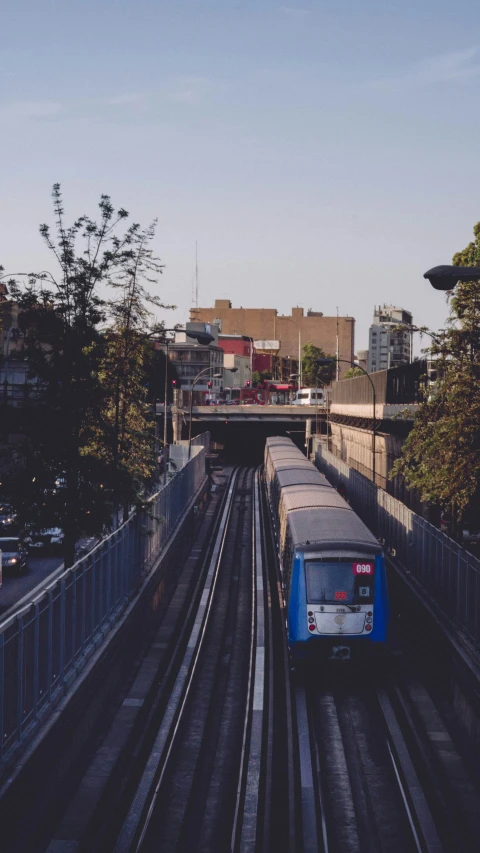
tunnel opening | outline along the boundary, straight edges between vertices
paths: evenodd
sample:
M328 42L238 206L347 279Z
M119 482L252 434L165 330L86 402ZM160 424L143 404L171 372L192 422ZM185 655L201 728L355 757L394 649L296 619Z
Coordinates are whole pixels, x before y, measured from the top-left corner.
M270 436L288 436L302 452L306 454L305 437L305 425L298 421L277 423L241 422L226 421L196 422L192 423L192 436L198 435L206 430L210 431L212 451L218 452L220 458L227 464L260 465L263 461L266 438ZM189 437L182 434L182 438Z

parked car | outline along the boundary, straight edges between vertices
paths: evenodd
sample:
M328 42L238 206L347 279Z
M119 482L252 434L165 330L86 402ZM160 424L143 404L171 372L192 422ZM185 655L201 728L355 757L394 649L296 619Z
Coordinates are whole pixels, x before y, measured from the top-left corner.
M2 569L5 574L10 573L19 575L27 569L27 550L22 543L19 537L0 537L0 549L2 553Z
M16 526L16 514L12 510L8 503L2 503L0 506L0 535L2 532L11 533L18 532L14 529Z
M24 541L30 551L40 552L43 554L52 554L61 552L64 535L61 528L54 527L30 532Z

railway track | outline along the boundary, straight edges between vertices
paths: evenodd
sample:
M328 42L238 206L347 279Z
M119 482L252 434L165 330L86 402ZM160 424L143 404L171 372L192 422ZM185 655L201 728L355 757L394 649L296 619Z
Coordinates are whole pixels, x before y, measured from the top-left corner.
M293 729L296 779L292 795L296 803L296 850L314 853L450 853L477 851L480 834L480 771L467 746L450 727L439 702L413 657L406 658L391 656L382 666L350 664L317 665L292 673L293 709L291 724ZM273 544L271 561L275 566L279 588L278 609L284 611L277 560Z
M269 850L273 815L277 813L278 791L272 783L277 765L273 745L276 722L276 697L274 639L268 577L266 573L263 511L259 477L251 468L234 474L223 510L199 607L178 673L147 763L113 849L115 853L159 851L212 850L252 851Z
M244 697L251 694L253 632L252 583L253 470L245 469L234 474L230 484L199 605L177 676L146 765L139 781L135 795L114 847L115 853L136 850L214 849L216 843L224 850L234 818L236 801L242 790L238 782L241 771L246 709Z
M20 847L28 853L53 853L66 843L78 853L149 853L153 851L230 851L234 853L294 853L320 851L327 853L441 853L477 851L480 834L480 778L474 761L459 750L433 695L411 665L396 658L383 670L349 665L313 669L291 676L286 639L283 598L275 550L259 472L246 468L237 470L226 484L223 499L216 495L218 512L193 550L180 577L179 598L173 598L152 647L123 701L122 711L132 712L137 702L136 687L154 666L157 670L142 711L143 733L122 755L119 774L110 781L87 825L80 828L80 814L93 777L87 774L50 844ZM101 764L109 750L108 739L91 762Z
M258 470L238 468L216 493L189 557L178 576L179 581L154 640L123 693L109 730L100 737L78 782L72 781L72 792L51 835L28 832L14 853L55 853L59 849L75 849L76 853L124 853L132 851L230 850L234 853L265 853L272 849L292 853L296 850L292 728L289 707L288 659L282 614L276 605L279 590L269 554L268 529Z
M480 824L480 786L453 742L424 685L405 684L394 668L387 678L372 671L309 671L295 687L296 720L302 795L302 850L335 853L451 853L477 850Z

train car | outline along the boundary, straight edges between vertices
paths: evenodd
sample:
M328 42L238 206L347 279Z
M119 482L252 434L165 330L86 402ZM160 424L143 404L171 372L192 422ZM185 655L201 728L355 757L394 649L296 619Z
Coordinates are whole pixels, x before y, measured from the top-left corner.
M266 492L276 536L286 608L289 647L293 662L312 657L342 660L375 654L384 650L389 620L389 604L384 556L381 545L348 504L311 463L305 464L305 456L276 459L276 447L272 439L267 439L264 470L268 467L271 472Z
M308 461L303 453L297 447L286 447L280 446L271 448L265 463L265 474L268 483L273 479L276 470L285 469L289 467L293 468L303 463L309 465Z

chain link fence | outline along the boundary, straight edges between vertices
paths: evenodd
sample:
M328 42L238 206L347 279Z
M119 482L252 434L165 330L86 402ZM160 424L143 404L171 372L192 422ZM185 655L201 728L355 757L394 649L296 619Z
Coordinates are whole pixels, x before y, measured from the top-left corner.
M118 529L103 540L87 555L65 571L17 612L0 624L0 762L4 763L18 744L28 739L38 722L45 720L57 700L75 680L93 651L108 641L108 634L122 614L179 524L180 520L205 480L205 454L209 444L209 433L197 438L191 460L157 493L151 497L142 511L133 514Z
M316 465L335 486L341 485L349 502L355 511L378 538L390 551L392 555L418 587L422 595L435 605L443 615L476 649L480 649L480 561L435 527L384 490L378 487L329 451L321 444L316 451Z

